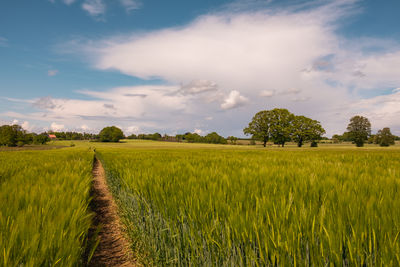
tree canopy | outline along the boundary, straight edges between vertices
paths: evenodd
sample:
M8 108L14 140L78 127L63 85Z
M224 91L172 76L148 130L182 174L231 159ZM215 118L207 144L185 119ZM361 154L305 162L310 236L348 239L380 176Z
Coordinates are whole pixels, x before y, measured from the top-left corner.
M356 115L358 116L355 116L350 119L350 123L348 124L347 129L348 130L350 139L357 145L355 146L361 147L363 146L365 142L371 134L371 124L368 119L368 118L361 116Z
M278 108L271 110L265 110L257 113L247 127L243 130L246 135L252 135L253 139L262 141L265 148L267 142L270 140L277 144L284 146L287 141L294 140L300 148L305 141L314 141L319 140L325 131L318 121L302 116L297 116L293 114L286 109L279 109Z
M113 126L109 127L106 127L101 130L99 134L99 141L104 142L119 142L119 140L124 138L124 134L123 134L122 130L117 127Z
M298 147L301 147L305 141L310 141L312 142L320 139L323 134L325 134L325 130L322 127L319 121L314 120L304 116L295 116L295 118L293 122L293 126L292 139L297 143Z
M20 125L4 125L0 127L0 145L11 146L16 146L19 141L23 141L25 132Z
M243 130L244 134L248 135L252 135L252 138L258 140L262 141L264 146L265 147L271 136L270 128L271 124L271 111L267 110L264 110L259 112L255 114L248 126Z
M386 127L382 129L378 131L378 132L375 136L375 143L380 145L381 146L387 146L394 145L395 143L395 136L391 133L390 128Z

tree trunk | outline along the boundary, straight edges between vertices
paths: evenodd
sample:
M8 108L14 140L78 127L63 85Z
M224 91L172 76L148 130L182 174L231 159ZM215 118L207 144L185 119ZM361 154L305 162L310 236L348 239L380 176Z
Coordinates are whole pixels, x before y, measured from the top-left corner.
M298 143L298 147L302 147L303 143L303 140L301 139L299 139Z
M264 140L263 142L263 146L266 147L267 140Z

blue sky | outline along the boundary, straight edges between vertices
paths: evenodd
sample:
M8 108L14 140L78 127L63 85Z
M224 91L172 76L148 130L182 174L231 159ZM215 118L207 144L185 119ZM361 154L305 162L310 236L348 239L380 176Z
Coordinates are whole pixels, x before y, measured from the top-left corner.
M400 134L400 16L400 1L358 1L352 0L330 1L219 1L55 0L20 1L4 0L0 3L0 124L20 123L28 131L67 130L98 132L103 126L118 125L125 133L156 132L172 134L194 131L203 134L214 130L224 135L243 136L242 130L258 110L280 107L319 120L330 135L343 132L351 116L358 114L370 117L374 131L389 126L395 134Z

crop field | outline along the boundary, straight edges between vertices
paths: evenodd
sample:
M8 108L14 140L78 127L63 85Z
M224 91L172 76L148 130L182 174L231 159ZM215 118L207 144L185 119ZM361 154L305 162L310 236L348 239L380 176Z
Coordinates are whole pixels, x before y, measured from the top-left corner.
M88 230L91 226L93 215L89 208L94 148L106 171L108 183L130 241L133 254L139 263L145 266L357 266L400 266L400 150L398 145L383 149L370 144L362 149L347 145L326 144L318 148L298 148L291 144L284 148L240 145L215 145L159 142L134 140L117 143L95 143L83 141L56 141L50 146L65 147L60 149L13 151L0 151L0 266L86 266L83 254L95 252L96 244L87 244Z
M77 149L62 149L56 150L0 152L0 266L77 266L82 265L82 254L85 249L85 239L91 223L91 213L88 208L93 152L83 148Z
M165 266L314 266L400 266L400 150L394 147L390 149L368 148L358 149L354 148L280 149L234 149L230 146L215 146L186 149L182 146L154 149L153 142L149 148L142 145L101 146L96 151L107 172L109 185L118 204L132 243L132 248L144 265Z

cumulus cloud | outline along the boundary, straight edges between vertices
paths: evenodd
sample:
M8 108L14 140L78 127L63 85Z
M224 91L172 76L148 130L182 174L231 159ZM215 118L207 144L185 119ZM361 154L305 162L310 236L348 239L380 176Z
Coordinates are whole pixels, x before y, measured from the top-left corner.
M394 89L392 93L386 95L376 96L371 98L359 100L351 105L350 109L359 113L365 116L370 119L372 123L372 127L376 130L386 127L391 127L395 134L400 134L400 90Z
M260 92L260 96L265 97L271 97L275 95L276 94L275 90L263 90Z
M63 131L65 128L66 127L62 124L59 124L55 122L53 122L50 127L50 129L53 131L57 131L55 132L59 131Z
M21 127L25 130L29 132L32 131L33 127L33 125L32 127L28 121L24 121L21 125Z
M140 128L136 126L128 126L123 129L125 134L127 135L134 134L139 134L140 132Z
M398 88L400 83L398 68L400 64L399 43L373 39L363 40L350 40L338 35L337 31L344 17L353 14L353 1L332 1L327 4L320 2L283 10L265 9L250 11L221 12L203 15L186 25L147 32L132 33L121 36L110 36L102 40L93 40L78 46L80 52L84 51L96 69L112 70L143 79L160 78L167 85L112 88L104 92L80 91L91 100L71 99L28 99L36 108L45 110L28 115L38 120L57 121L62 117L65 123L88 124L93 130L100 126L100 122L117 122L124 127L136 126L143 130L169 129L171 133L183 129L214 129L226 135L242 135L242 130L254 114L260 110L278 107L319 120L330 134L343 132L350 117L357 113L370 114L372 124L379 125L382 116L392 119L396 111L393 104L397 100L396 90L388 96L363 100L360 93L364 90L378 91L382 88ZM87 0L83 3L97 3L104 7L98 12L91 12L96 16L105 12L105 4L99 0ZM387 126L400 128L395 122L386 121ZM23 118L22 114L8 113L16 118ZM245 108L235 108L248 104Z
M240 94L240 92L239 92L235 90L231 91L229 95L224 101L221 105L221 108L225 110L230 109L236 108L245 105L248 101L248 99Z
M96 17L102 15L106 12L106 6L103 0L85 0L83 4L82 5L82 9L86 11L91 16Z
M84 131L86 131L90 130L90 127L88 125L84 124L83 126L82 124L80 128Z
M204 131L200 129L194 129L193 133L200 134L198 135L203 135L204 133Z
M58 70L52 69L54 70L48 70L48 76L54 76L58 74Z

